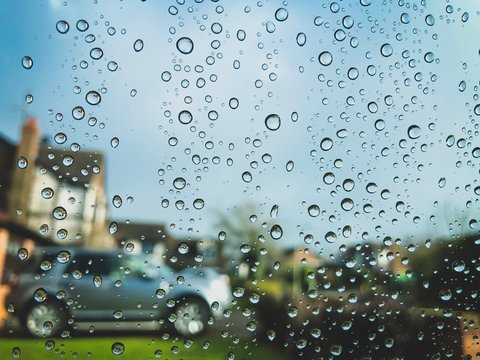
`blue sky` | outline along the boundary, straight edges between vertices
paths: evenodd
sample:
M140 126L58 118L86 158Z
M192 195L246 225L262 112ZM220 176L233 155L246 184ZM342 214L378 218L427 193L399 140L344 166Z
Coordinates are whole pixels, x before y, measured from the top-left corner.
M287 246L301 244L304 235L310 233L320 244L315 250L330 251L338 246L391 236L422 244L426 238L449 232L448 222L459 218L478 219L478 160L471 152L478 145L478 117L473 110L478 101L479 48L474 45L479 31L478 6L474 1L460 2L391 2L362 6L359 1L317 2L301 1L285 4L278 1L250 2L188 2L184 5L150 1L80 2L45 1L32 3L3 1L0 5L2 42L0 65L5 69L0 87L0 131L12 140L18 139L20 125L27 113L38 117L44 134L51 139L60 131L68 135L66 146L76 142L86 149L100 149L107 154L106 171L108 200L119 194L125 201L120 209L110 208L111 218L165 223L176 233L197 237L219 233L217 212L229 215L231 208L248 202L258 205L259 227L264 233L275 223L281 224L285 234L277 243ZM190 37L195 46L191 54L182 54L175 45L181 37ZM276 132L265 128L265 117L278 113L282 124ZM98 91L103 99L97 106L86 104L85 95L90 91ZM185 109L194 114L189 125L178 122L178 114ZM87 115L81 120L71 118L74 106L84 106ZM69 22L69 32L61 35L55 28L60 19ZM319 63L319 53L329 51L333 62L326 66ZM186 178L187 186L179 191L172 184L176 177ZM288 11L288 19L279 22L274 13L281 7ZM27 71L20 63L24 55L33 58L33 67ZM103 58L94 61L89 54L95 47L103 50ZM311 218L307 210L310 205L319 205L321 214ZM325 242L325 233L332 231L338 235L335 244ZM353 210L342 210L342 200L348 198L354 201ZM383 44L391 44L392 54L386 58L380 53ZM76 23L83 18L90 26L85 32L77 30ZM192 202L199 197L206 202L202 210L195 209ZM333 185L323 182L326 172L336 175ZM296 38L301 31L307 40L304 46L297 45ZM136 52L133 45L138 38L144 42L143 50ZM269 209L278 204L279 216L272 220ZM352 236L343 239L342 228L352 226ZM322 140L332 139L332 149L322 150ZM113 61L119 65L117 71L108 71L108 64ZM416 125L420 130L410 138L408 129ZM248 170L253 180L247 183L241 177ZM445 141L452 134L456 143L450 148ZM348 75L352 67L359 73L353 81ZM240 104L234 110L228 105L234 97ZM425 21L430 13L436 21L431 27ZM242 42L236 37L240 29L247 34ZM271 154L271 163L262 162L263 154ZM176 200L186 203L181 211L175 207ZM26 94L34 95L32 104L25 103ZM111 138L118 137L119 145L112 149ZM168 82L161 80L164 72L172 74ZM294 161L293 171L286 171L287 162ZM201 157L200 165L191 160L194 154ZM215 121L208 119L214 110L219 114ZM94 126L87 124L90 117L98 118ZM460 82L465 80L465 91L459 91ZM354 180L355 187L349 192L349 180ZM166 198L170 203L166 209L161 204ZM292 112L298 113L298 120L292 121ZM439 186L440 178L445 178L445 186Z

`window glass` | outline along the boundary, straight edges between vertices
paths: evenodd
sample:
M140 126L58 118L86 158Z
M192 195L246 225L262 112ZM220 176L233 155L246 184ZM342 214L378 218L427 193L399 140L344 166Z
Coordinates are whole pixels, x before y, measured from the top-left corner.
M472 359L480 355L479 329L480 219L479 66L480 3L456 0L412 0L246 1L200 0L153 1L41 0L33 2L1 2L0 166L0 353L17 358L64 358L293 359Z

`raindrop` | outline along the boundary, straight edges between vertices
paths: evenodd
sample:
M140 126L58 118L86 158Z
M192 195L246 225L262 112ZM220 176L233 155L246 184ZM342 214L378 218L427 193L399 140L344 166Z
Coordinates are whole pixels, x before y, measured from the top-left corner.
M202 209L204 207L205 203L203 199L199 198L197 199L195 199L193 203L193 207L198 210Z
M62 144L66 142L67 141L67 137L66 134L59 132L61 133L57 133L54 137L54 141L58 144Z
M354 24L354 20L352 16L347 15L342 19L342 23L345 28L348 29L352 28Z
M466 266L465 267L465 262L462 260L457 260L452 263L452 265L453 269L457 272L462 272L464 271Z
M161 79L165 82L166 82L170 81L172 76L170 72L168 71L163 71L161 75Z
M42 288L38 288L38 289L34 291L34 295L33 296L35 301L38 302L44 302L47 298L47 292Z
M420 127L416 125L413 125L409 127L407 131L409 138L414 139L416 139L420 137L421 131Z
M325 66L329 66L332 62L333 61L333 57L331 53L327 51L326 51L319 53L318 59L321 65Z
M118 224L116 222L112 222L111 224L110 222L109 228L109 232L111 235L115 234L118 230Z
M188 111L186 110L184 110L180 112L178 116L178 121L179 119L180 123L185 124L185 125L190 123L193 119L193 118L192 114Z
M294 162L291 160L287 162L286 165L286 170L287 172L291 172L293 170L294 166Z
M25 157L21 156L19 156L17 160L17 166L21 169L25 169L28 165L28 161Z
M252 181L252 176L250 172L246 171L242 173L242 180L248 183Z
M33 61L31 57L29 56L24 56L22 59L21 63L24 68L27 69L31 69L33 65Z
M329 172L328 172L323 176L323 180L325 184L330 185L335 181L335 175L333 173Z
M231 109L237 109L239 105L239 100L236 98L231 98L229 101L229 105Z
M60 220L64 220L67 216L67 212L64 207L58 206L53 210L52 215L55 219Z
M102 281L103 281L101 276L99 275L95 275L93 278L93 282L94 286L98 288L99 287L102 285Z
M458 88L460 92L464 92L466 88L466 82L462 80L462 81L459 83Z
M112 148L114 148L118 147L119 143L119 138L117 137L113 137L110 142Z
M28 250L24 248L20 248L17 253L18 258L22 261L26 259L27 259L28 255Z
M180 52L183 54L190 54L193 50L194 46L193 42L190 38L186 37L181 37L183 38L178 39L176 45L177 48L179 52Z
M244 41L246 37L246 32L243 30L241 29L237 31L237 39L240 41Z
M265 23L265 27L268 33L272 33L275 32L276 28L275 24L273 22L269 21L268 21Z
M276 10L275 15L276 20L281 22L286 20L288 17L288 11L284 8L280 8Z
M143 49L144 45L144 44L143 40L139 39L138 39L134 42L133 47L136 52L140 52Z
M101 48L95 47L97 48L93 48L90 52L90 57L94 60L98 60L102 58L103 56L103 50Z
M429 26L433 26L435 23L435 19L433 15L429 14L425 17L425 23Z
M281 226L277 224L273 225L270 231L270 236L271 234L272 239L277 240L279 240L283 235L283 230Z
M96 91L90 91L86 94L85 98L88 104L92 105L96 105L100 103L101 101L101 95Z
M322 139L321 143L320 144L320 148L324 151L328 151L333 147L333 143L332 139L331 139L327 137L327 138Z
M350 80L354 80L358 78L359 74L358 68L352 67L348 70L347 75Z
M472 156L475 158L480 158L480 147L475 147L472 151Z
M115 195L112 200L112 203L115 208L119 208L121 207L123 202L122 198L118 195Z
M125 251L130 253L134 251L135 247L136 246L132 243L130 242L126 244L125 247Z
M62 34L66 34L69 30L69 24L65 20L61 20L56 23L56 28L58 32Z
M76 26L77 30L81 32L85 32L89 27L89 25L87 21L83 19L77 21Z
M278 216L279 206L277 205L273 205L270 211L270 216L273 220L274 219Z
M320 213L320 209L318 205L314 204L308 207L308 214L312 217L317 217Z
M333 243L337 240L337 236L334 231L330 231L325 234L325 240L329 243Z
M304 46L306 42L306 37L305 33L301 32L299 33L298 33L296 37L296 41L299 46Z
M349 198L346 198L341 201L341 206L343 210L348 211L352 210L354 206L354 204L353 200Z
M174 185L175 189L179 190L183 189L186 185L186 180L184 178L180 177L176 178L175 178L173 182L173 187Z
M123 343L119 342L115 342L111 347L111 350L114 355L121 355L125 350L125 346Z
M70 252L69 252L65 250L61 250L63 251L58 252L57 257L57 261L62 264L64 264L68 262L70 260L71 256Z
M79 120L83 119L85 115L85 111L84 111L83 107L79 106L76 106L72 111L72 115L74 119Z
M265 125L267 128L268 129L272 131L275 131L279 129L281 124L281 120L279 116L276 114L269 114L265 119Z
M404 24L408 24L410 21L410 15L407 13L402 13L400 17L400 21Z
M12 350L12 357L15 358L19 358L21 355L21 349L18 347L14 347Z
M393 54L393 50L392 46L388 43L386 43L382 45L380 50L381 54L385 57L388 57L392 55Z
M452 294L450 290L448 289L442 289L439 294L441 299L444 301L448 301L452 298Z
M108 70L113 72L117 70L118 68L118 64L114 61L110 61L109 63L108 61L107 68Z
M53 340L49 340L47 341L46 341L45 345L45 349L48 351L53 350L55 346L55 342Z

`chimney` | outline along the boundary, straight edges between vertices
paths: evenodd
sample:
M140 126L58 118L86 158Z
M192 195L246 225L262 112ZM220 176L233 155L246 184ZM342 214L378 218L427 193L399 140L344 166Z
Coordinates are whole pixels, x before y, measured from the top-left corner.
M21 138L15 155L12 181L9 197L9 213L12 219L17 222L26 225L28 220L29 212L29 206L31 202L32 194L36 172L36 162L39 151L40 131L38 122L36 118L31 117L23 124Z

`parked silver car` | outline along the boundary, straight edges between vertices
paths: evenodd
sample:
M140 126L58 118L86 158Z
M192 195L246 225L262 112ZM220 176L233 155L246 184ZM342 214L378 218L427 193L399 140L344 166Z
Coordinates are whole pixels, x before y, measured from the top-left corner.
M206 330L208 325L213 323L231 303L231 290L228 277L210 268L199 268L176 272L164 264L156 265L147 256L130 254L124 251L95 251L83 249L37 248L30 256L26 265L18 275L12 277L10 294L6 298L5 304L9 312L18 317L23 327L32 335L39 337L50 337L69 334L69 329L74 328L83 323L107 323L118 324L130 322L137 324L152 323L162 326L172 325L181 336L197 336Z

